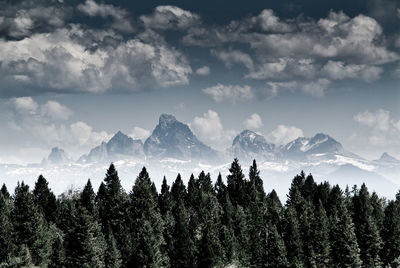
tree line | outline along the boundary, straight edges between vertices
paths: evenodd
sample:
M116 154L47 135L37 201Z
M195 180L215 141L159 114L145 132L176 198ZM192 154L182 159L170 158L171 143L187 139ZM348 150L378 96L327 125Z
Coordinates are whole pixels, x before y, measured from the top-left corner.
M107 267L271 267L400 267L400 193L394 200L388 201L374 193L370 194L364 184L360 187L347 188L343 191L338 185L332 186L327 182L317 184L310 173L307 177L303 171L293 178L286 203L282 204L274 190L266 194L256 161L251 164L247 179L237 159L231 165L225 182L220 174L213 185L210 175L202 172L196 177L192 174L186 186L179 174L170 187L164 177L159 193L146 170L142 169L129 193L123 190L115 165L111 164L96 194L89 179L82 191L70 191L55 197L43 176L39 176L32 191L24 182L18 183L13 194L9 193L4 184L0 191L0 267Z

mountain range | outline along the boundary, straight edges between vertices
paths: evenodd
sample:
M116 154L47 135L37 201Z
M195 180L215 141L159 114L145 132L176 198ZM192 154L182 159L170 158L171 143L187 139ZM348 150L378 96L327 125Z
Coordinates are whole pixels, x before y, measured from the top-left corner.
M241 132L233 139L231 147L222 152L214 149L200 141L187 125L179 121L172 115L163 114L159 117L159 121L152 133L143 143L140 139L134 139L119 131L108 141L104 141L99 145L90 150L87 154L81 156L76 162L81 163L107 162L130 158L137 159L160 160L164 159L193 160L207 162L224 162L235 157L245 160L273 161L280 162L287 160L301 162L335 161L339 159L347 158L363 162L368 161L361 157L344 149L341 143L326 134L318 133L312 137L300 137L284 145L279 146L269 142L260 134L246 129ZM62 148L54 147L44 163L58 165L72 161ZM376 164L400 164L400 161L384 152L379 159L372 161Z
M252 160L256 159L266 186L285 193L290 185L290 179L301 170L311 173L322 181L327 179L330 183L344 186L365 183L385 196L393 195L400 187L400 161L387 153L383 153L379 159L373 160L367 160L345 149L341 143L327 134L319 133L311 137L300 137L284 145L277 145L270 142L261 134L248 130L243 130L234 138L230 147L223 151L218 151L207 145L197 138L188 125L179 121L172 115L162 114L152 133L144 142L138 139L134 139L119 131L110 139L99 144L77 160L72 160L62 148L54 147L48 157L39 164L33 164L25 166L0 164L0 175L10 181L16 181L22 179L29 181L42 174L55 179L57 187L64 190L71 184L79 185L82 179L92 178L94 183L97 179L102 177L107 166L110 162L114 162L122 174L129 178L136 176L142 166L148 166L155 178L174 177L179 172L183 177L204 170L216 177L219 172L226 174L234 157L238 158L245 168Z

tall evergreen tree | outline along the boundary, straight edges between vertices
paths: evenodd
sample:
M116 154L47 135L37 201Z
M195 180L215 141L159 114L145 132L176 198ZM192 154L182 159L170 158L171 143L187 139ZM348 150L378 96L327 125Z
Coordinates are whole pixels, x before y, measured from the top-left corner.
M246 199L246 183L244 173L243 175L242 169L237 158L235 158L231 165L229 169L230 174L227 177L227 186L229 194L231 201L234 206L239 205L243 206L248 204L244 204Z
M14 253L13 249L14 245L12 240L13 228L11 218L11 206L7 196L4 196L3 191L0 191L0 267L10 258L12 257L12 253Z
M370 196L366 187L365 184L363 184L357 194L353 198L353 219L355 226L355 231L357 238L358 244L360 248L360 256L364 266L369 267L373 267L380 266L381 262L379 254L382 246L381 238L376 224L373 217L373 208L371 204Z
M332 264L336 267L361 267L360 250L358 246L353 224L350 212L347 209L346 202L340 189L339 186L335 186L331 191L329 199L330 206L329 207L330 244Z
M129 223L127 215L128 213L128 197L123 189L119 178L118 173L113 164L111 164L105 175L104 186L100 185L98 196L98 204L100 221L102 225L103 231L107 237L109 235L107 230L111 230L117 243L117 246L121 253L123 260L127 260L132 251L131 242L129 238ZM151 196L154 202L154 195Z
M126 266L131 267L164 267L168 262L167 256L162 249L165 242L163 236L163 223L161 215L158 209L157 204L152 191L152 184L146 169L144 166L137 178L130 194L130 203L131 231L132 251Z
M39 208L43 213L45 218L48 222L55 222L55 215L57 207L56 206L56 198L49 188L47 180L41 175L40 175L37 180L34 187L33 194L35 198L35 201Z
M29 249L33 263L36 265L46 266L48 263L48 259L50 252L50 245L49 236L45 220L35 203L35 199L33 195L29 190L29 186L22 183L17 185L14 196L14 201L13 222L15 239L14 242L21 251L24 245Z
M95 200L96 196L92 187L92 185L90 180L89 178L85 186L80 195L80 202L83 207L92 215L94 215L95 211Z

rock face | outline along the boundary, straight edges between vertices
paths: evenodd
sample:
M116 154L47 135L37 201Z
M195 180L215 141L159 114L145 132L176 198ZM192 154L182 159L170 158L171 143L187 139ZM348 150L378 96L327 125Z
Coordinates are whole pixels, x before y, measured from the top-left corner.
M376 162L383 163L392 164L396 164L400 163L400 161L386 152L381 155L381 157L377 160L376 161Z
M312 138L301 137L281 147L280 150L282 157L291 159L295 159L304 158L308 156L322 154L326 155L343 154L345 153L342 144L338 142L334 139L327 135L322 133L318 133Z
M53 147L48 157L47 156L47 160L43 161L47 164L56 165L65 164L71 161L63 149L57 147Z
M153 158L167 158L190 159L206 159L215 158L217 153L213 149L199 141L187 125L177 120L173 115L163 114L159 118L159 122L148 139L144 142L144 151L147 156Z
M110 161L114 161L125 157L144 157L143 148L143 144L141 140L135 140L119 131L107 142L103 142L98 146L94 148L86 155L82 156L79 160L81 162L89 162Z
M276 158L275 153L275 145L271 143L268 143L264 136L258 134L252 131L248 130L244 130L238 135L234 139L232 145L231 151L234 157L241 159L252 159L256 158L261 160L262 159L266 159L271 160Z

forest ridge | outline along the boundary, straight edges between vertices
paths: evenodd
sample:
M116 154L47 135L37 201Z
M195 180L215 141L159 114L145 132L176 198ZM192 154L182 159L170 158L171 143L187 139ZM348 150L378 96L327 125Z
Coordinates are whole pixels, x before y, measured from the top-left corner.
M32 192L24 182L19 183L11 195L4 184L0 191L0 267L215 267L331 267L398 267L400 263L400 194L393 200L385 200L374 193L370 194L365 184L343 190L326 182L317 184L310 173L307 177L303 171L294 177L285 204L281 203L275 191L265 193L255 159L250 167L248 177L244 175L239 162L236 158L231 165L225 181L220 174L213 186L210 174L202 172L196 177L192 174L186 186L179 174L170 187L165 177L159 192L144 166L130 192L126 193L123 189L115 166L111 164L96 194L89 179L82 191L70 191L56 197L49 188L47 180L42 176L38 178Z

